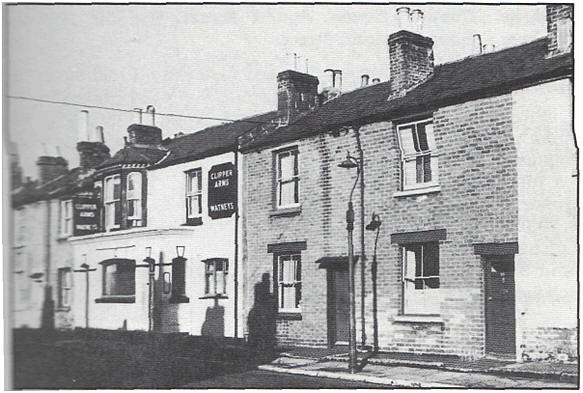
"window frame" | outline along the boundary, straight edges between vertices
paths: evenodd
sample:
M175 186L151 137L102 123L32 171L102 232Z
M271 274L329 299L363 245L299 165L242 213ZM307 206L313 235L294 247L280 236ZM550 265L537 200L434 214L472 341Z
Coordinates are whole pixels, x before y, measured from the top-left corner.
M57 295L58 299L57 304L58 308L63 309L69 309L71 306L72 284L72 269L69 267L62 267L57 269L57 277L58 287ZM64 301L65 298L68 301Z
M185 199L186 217L187 221L191 221L195 219L202 218L203 214L203 190L202 167L191 169L185 172L186 176L185 189ZM190 208L191 204L191 199L197 197L198 197L199 213L192 213ZM194 193L191 186L193 174L197 173L198 183L198 189Z
M300 171L299 150L297 146L294 146L278 150L274 152L274 207L277 209L285 209L299 207L301 204L301 180ZM294 157L293 168L293 174L288 178L282 179L281 160L282 156L286 155L290 154ZM287 204L281 204L282 196L282 188L284 184L288 184L290 183L295 184L293 191L293 199L296 200L296 193L297 195L297 201Z
M441 258L439 241L434 240L430 241L399 244L401 255L401 272L402 290L401 315L439 315L441 282L440 271ZM426 263L425 254L426 248L431 247L435 247L437 254L437 275L417 275L417 253L413 250L418 247L421 253L419 264L422 272ZM408 260L408 249L415 253L414 266L410 266L411 261ZM437 287L431 287L426 285L428 280L437 280ZM418 280L421 280L422 288L417 288L418 284ZM409 304L411 298L415 299L413 305ZM412 271L412 277L408 274Z
M204 294L203 298L228 298L227 289L228 280L227 279L229 272L229 260L226 258L210 258L202 261L204 264ZM222 286L223 292L218 292L217 290L219 282L218 283L217 264L222 263L221 277L222 275ZM210 292L211 286L210 277L212 277L214 292ZM211 265L213 269L210 269Z
M400 190L403 191L415 190L439 186L439 154L435 142L434 121L432 116L424 119L397 124L396 129L400 154ZM413 126L414 134L418 137L412 138L413 146L416 152L407 152L405 147L406 143L404 142L402 133L405 129L409 129ZM431 180L419 182L417 181L419 160L421 159L421 166L423 169L423 177L426 173L425 168L425 160L427 156L429 159L429 167L431 175ZM422 149L417 127L419 124L432 124L431 132L427 132L427 127L425 131L427 150ZM408 183L406 163L412 161L416 162L415 183ZM418 147L420 151L416 151L415 140Z
M73 235L73 222L74 224L73 215L73 199L65 199L60 201L60 235L64 237ZM67 210L66 205L70 206L68 212ZM66 230L68 224L71 226Z
M122 189L121 174L117 174L111 175L104 178L103 183L103 195L104 217L104 226L106 231L109 231L113 229L117 229L121 228L122 214L122 204L121 206L122 198ZM120 220L118 224L115 224L116 218L116 213L115 206L116 202L118 204L120 212ZM115 200L115 182L116 178L119 182L119 198ZM112 197L110 200L109 197L108 180L110 179L112 179L112 188L111 193ZM110 217L110 206L113 206L113 223L109 223Z
M141 227L143 226L143 174L140 172L135 171L128 173L126 180L126 189L127 219L127 224L128 228ZM134 208L134 214L129 216L130 204L136 200L137 209ZM134 189L130 191L129 187L132 182L133 179Z
M302 263L301 252L283 252L274 255L275 259L274 266L276 270L274 273L274 283L276 288L277 308L278 313L293 313L297 314L301 313L302 295L301 267ZM294 287L294 296L296 299L296 305L294 308L284 307L282 303L284 286L289 286ZM289 262L295 261L293 272L294 276L294 280L285 280L283 275L286 270L282 268L283 264L282 258L289 258ZM294 261L294 257L299 258ZM299 292L299 300L298 297L298 290Z

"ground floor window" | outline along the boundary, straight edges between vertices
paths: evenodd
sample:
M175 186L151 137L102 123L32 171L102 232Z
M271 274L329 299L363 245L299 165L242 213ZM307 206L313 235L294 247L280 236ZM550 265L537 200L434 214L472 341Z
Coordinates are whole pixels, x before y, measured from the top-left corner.
M71 291L72 287L71 282L71 268L67 267L63 268L59 268L58 271L58 307L64 308L65 307L69 307L71 303Z
M212 258L203 261L205 264L205 296L225 296L227 292L228 259L222 258Z
M301 309L301 254L292 254L288 255L277 255L277 272L274 273L274 277L277 277L278 297L278 308L280 312L299 312Z
M428 242L422 243L407 244L402 246L403 258L403 310L404 314L439 314L439 290L440 286L439 271L439 242Z
M135 295L135 261L127 259L115 259L102 262L103 266L103 296L128 296Z

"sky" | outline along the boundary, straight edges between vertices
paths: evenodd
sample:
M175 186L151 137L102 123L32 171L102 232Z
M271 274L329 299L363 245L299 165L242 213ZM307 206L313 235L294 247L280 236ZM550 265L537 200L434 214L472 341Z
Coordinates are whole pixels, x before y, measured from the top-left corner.
M21 96L127 109L154 105L157 112L236 119L277 109L277 72L294 68L293 53L300 55L296 69L305 73L307 57L308 72L319 77L321 88L327 86L329 80L322 70L328 68L343 69L343 91L359 88L362 73L388 81L388 36L399 29L393 5L42 5L25 4L5 6L4 10L5 70L5 95ZM496 50L535 40L546 35L545 7L538 5L436 5L418 4L411 7L424 11L423 35L433 38L436 64L458 60L471 54L473 34L481 33L483 43L496 45ZM69 162L69 168L77 166L78 114L82 108L9 99L4 101L4 133L16 144L25 176L37 177L36 160L39 155L57 155L57 148ZM127 127L138 120L137 114L90 109L90 128L100 125L104 127L106 143L113 153L122 147ZM181 132L190 133L221 122L157 116L156 122L165 137Z

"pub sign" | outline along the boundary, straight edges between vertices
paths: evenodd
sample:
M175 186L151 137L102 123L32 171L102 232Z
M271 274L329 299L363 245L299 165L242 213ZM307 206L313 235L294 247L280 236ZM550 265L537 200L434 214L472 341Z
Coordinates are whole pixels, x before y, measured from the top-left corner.
M212 167L209 171L208 176L208 210L209 216L213 219L227 218L232 216L237 211L237 176L235 166L231 163L223 163Z
M74 236L80 236L95 233L99 231L99 217L98 202L92 193L84 193L76 195L73 199L73 214Z

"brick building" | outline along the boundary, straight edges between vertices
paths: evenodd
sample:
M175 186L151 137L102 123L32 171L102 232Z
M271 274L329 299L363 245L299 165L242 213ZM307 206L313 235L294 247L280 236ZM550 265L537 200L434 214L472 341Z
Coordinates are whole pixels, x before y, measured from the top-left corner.
M494 52L474 54L459 61L433 66L433 39L405 29L388 36L390 81L359 88L322 103L309 94L317 90L318 80L310 75L288 70L278 75L278 115L282 121L255 129L240 139L242 151L244 266L247 333L291 345L332 345L348 341L347 248L345 214L349 193L357 173L338 167L349 152L357 158L362 150L365 212L361 211L359 187L355 189L355 253L360 256L356 265L357 338L361 344L363 320L366 343L388 351L461 355L473 358L491 355L522 359L573 359L577 352L577 156L572 125L572 6L547 5L548 36L526 44ZM364 232L364 224L375 212L382 221L375 246L375 232ZM366 249L362 251L359 237L363 236Z

